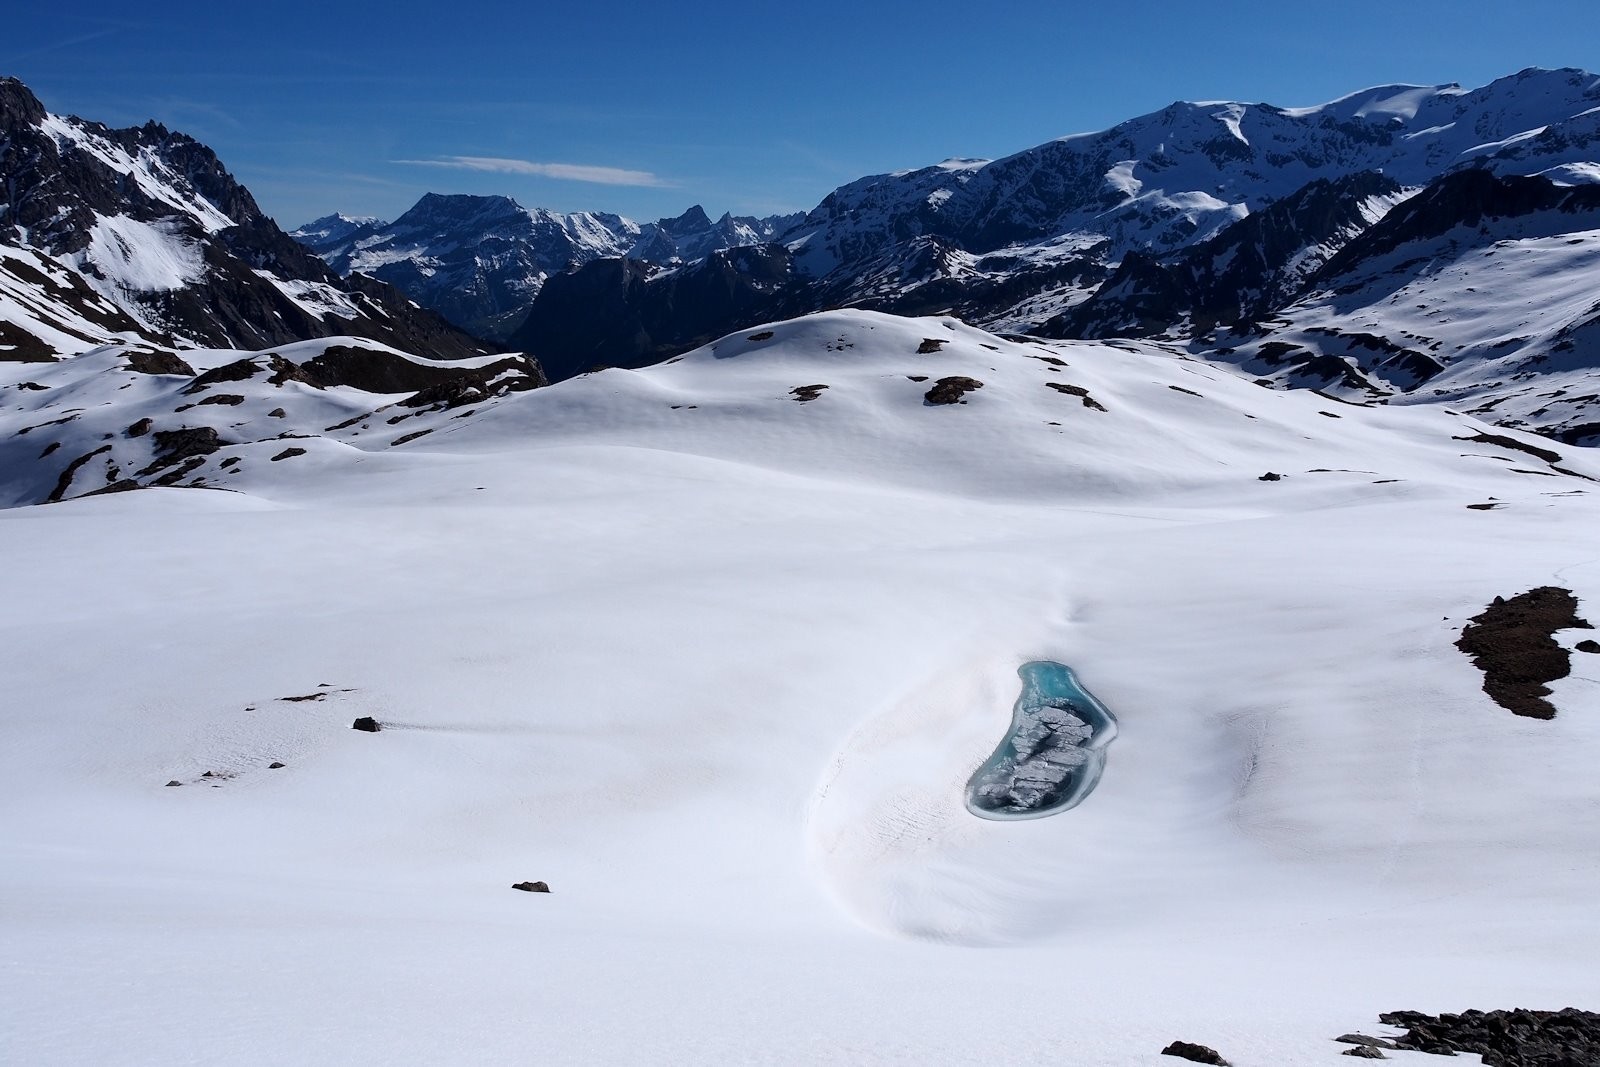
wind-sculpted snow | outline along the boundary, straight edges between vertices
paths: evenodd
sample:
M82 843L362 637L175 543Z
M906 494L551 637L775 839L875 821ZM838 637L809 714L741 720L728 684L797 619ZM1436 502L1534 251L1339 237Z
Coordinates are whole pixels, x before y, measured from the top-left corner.
M972 776L967 788L967 806L977 816L994 819L1029 819L1055 814L1076 807L1096 788L1105 767L1106 749L1117 734L1117 719L1082 686L1071 669L1054 661L1035 661L1018 668L1023 688L1015 704L1010 732Z

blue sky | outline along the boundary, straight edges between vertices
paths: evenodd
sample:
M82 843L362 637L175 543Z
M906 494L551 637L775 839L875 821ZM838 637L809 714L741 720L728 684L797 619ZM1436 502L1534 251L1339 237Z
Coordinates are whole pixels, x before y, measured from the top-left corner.
M863 175L931 163L950 156L1000 156L1067 133L1098 129L1180 99L1240 99L1292 106L1317 103L1366 86L1394 82L1482 84L1527 66L1600 68L1600 5L1590 0L1347 2L1336 4L1093 4L722 0L683 6L655 3L440 3L294 0L258 5L25 2L6 15L0 72L23 78L51 109L122 126L154 118L210 144L270 214L288 226L334 211L395 217L425 191L505 193L532 207L604 210L649 220L701 202L711 214L807 210L835 186Z

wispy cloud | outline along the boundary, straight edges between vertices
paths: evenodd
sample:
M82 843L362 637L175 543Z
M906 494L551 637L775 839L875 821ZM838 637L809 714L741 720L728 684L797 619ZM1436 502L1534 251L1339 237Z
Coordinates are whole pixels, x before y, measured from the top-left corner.
M651 187L670 187L672 183L648 171L592 165L538 162L508 158L465 156L448 156L429 160L392 160L398 164L430 166L486 172L536 176L569 181L618 186Z
M96 31L53 42L21 52L10 53L0 57L7 64L36 57L60 50L77 47L90 42L110 36L118 32L118 29L101 29Z

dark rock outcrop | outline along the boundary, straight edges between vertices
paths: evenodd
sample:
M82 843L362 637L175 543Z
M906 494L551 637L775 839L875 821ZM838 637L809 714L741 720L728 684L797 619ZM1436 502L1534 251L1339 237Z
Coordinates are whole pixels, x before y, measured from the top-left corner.
M513 884L511 888L525 892L540 893L549 893L550 889L545 881L524 881Z
M210 455L227 444L214 428L204 426L155 431L153 437L157 457L146 467L137 473L141 478L191 458Z
M350 729L363 732L380 732L382 728L380 723L372 717L366 716L355 718Z
M962 398L969 392L984 388L981 381L966 376L949 376L937 380L933 386L925 392L925 402L930 405L948 405L966 402Z
M1216 1051L1206 1046L1179 1040L1171 1043L1161 1051L1162 1055L1171 1056L1215 1067L1231 1067L1230 1063Z
M150 375L176 375L193 377L196 373L188 363L171 351L152 351L135 349L127 352L125 357L130 369L138 373Z
M1499 705L1517 715L1544 720L1555 718L1556 710L1545 698L1552 692L1546 684L1570 674L1570 654L1552 638L1556 630L1593 627L1577 615L1578 601L1568 589L1545 585L1508 599L1499 597L1465 626L1455 646L1473 658L1474 664L1484 672L1483 690Z
M1378 1017L1384 1024L1407 1028L1407 1034L1392 1041L1395 1048L1444 1055L1471 1053L1481 1056L1487 1067L1593 1067L1600 1062L1600 1013L1568 1007L1557 1012L1522 1009L1486 1011L1471 1010L1458 1014L1446 1013L1434 1016L1414 1011L1385 1012Z

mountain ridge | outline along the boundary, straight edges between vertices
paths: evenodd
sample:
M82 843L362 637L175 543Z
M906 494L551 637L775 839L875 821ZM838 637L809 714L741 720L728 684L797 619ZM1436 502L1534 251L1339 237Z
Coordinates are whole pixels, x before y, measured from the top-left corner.
M118 130L87 120L53 115L18 79L0 81L0 347L0 358L57 358L120 339L160 345L255 348L327 336L352 335L453 358L480 354L485 346L387 286L367 281L346 282L276 226L208 147L156 122Z

